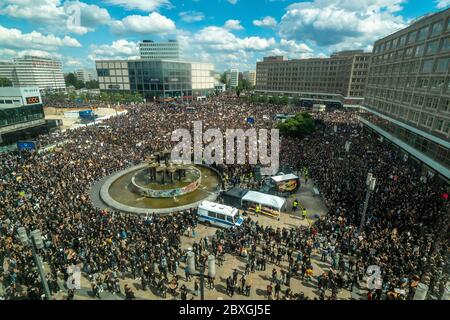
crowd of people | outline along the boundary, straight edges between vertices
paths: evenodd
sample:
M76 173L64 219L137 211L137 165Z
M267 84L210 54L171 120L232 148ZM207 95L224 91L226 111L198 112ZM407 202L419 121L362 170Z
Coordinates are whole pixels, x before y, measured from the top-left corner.
M89 188L103 177L141 162L150 154L174 146L169 137L173 130L181 128L191 129L193 121L202 120L203 129L216 128L271 128L276 114L295 111L295 107L243 102L236 97L216 97L204 102L193 102L190 111L184 105L151 103L126 106L127 113L104 120L105 127L91 126L40 136L38 143L42 146L64 141L65 145L43 152L13 152L0 154L0 270L1 294L6 299L42 299L44 294L30 247L18 240L17 231L20 226L29 231L40 229L46 246L39 251L48 267L47 278L51 294L68 289L67 300L76 297L76 290L64 287L71 276L69 266L78 265L90 283L93 297L101 297L104 291L134 299L135 295L131 287L120 287L119 279L132 278L141 281L141 290L151 289L164 299L168 292L183 299L199 297L199 282L185 267L186 252L181 247L181 236L192 236L197 226L195 211L189 210L164 216L150 215L145 217L98 209L91 203ZM296 168L308 167L310 175L323 195L330 214L320 218L311 228L276 228L260 225L249 217L241 228L218 231L212 239L202 239L193 245L197 266L204 265L209 254L215 254L219 268L228 253L245 257L245 272L234 272L225 282L227 294L251 295L255 289L247 278L250 272L260 272L273 268L264 296L269 299L308 299L302 292L294 293L290 286L291 279L297 278L316 286L319 299L336 299L341 289L352 290L363 278L369 265L378 265L382 270L383 288L367 291L368 299L393 298L411 298L419 281L430 285L429 293L442 294L448 278L448 214L447 187L435 177L424 176L416 166L411 165L395 150L360 127L354 112L329 112L313 115L326 123L326 129L303 138L281 137L281 164ZM252 166L229 165L223 168L227 187L239 185L244 188L257 189L262 185L254 176ZM377 178L377 187L370 200L367 223L361 233L358 229L361 211L360 204L364 201L368 171ZM331 266L329 271L315 276L312 261L316 256ZM218 288L216 279L207 278L208 288ZM184 271L186 284L180 285L180 274ZM346 152L344 144L351 140L350 152ZM246 122L247 116L256 119L254 124ZM400 295L398 289L406 290Z

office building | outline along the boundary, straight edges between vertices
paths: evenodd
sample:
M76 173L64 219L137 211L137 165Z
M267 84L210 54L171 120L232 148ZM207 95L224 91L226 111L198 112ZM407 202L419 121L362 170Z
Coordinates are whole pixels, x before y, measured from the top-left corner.
M215 89L215 93L221 93L226 92L226 85L220 82L216 82L214 86Z
M103 61L96 61L96 65L99 81L99 86L101 91L106 91L139 92L146 100L158 100L185 99L189 100L199 96L207 96L214 93L214 65L207 63L201 63L181 61L163 60L156 60L152 61L146 60L105 60Z
M230 88L237 88L239 85L239 70L234 68L226 72L226 76L227 86Z
M396 144L422 163L449 179L450 153L450 78L449 74L450 58L450 9L428 15L413 22L406 28L377 41L374 45L373 55L366 88L364 105L365 109L360 118L363 123Z
M256 71L247 71L243 73L243 79L244 79L248 82L251 87L255 87L256 83Z
M36 87L23 88L9 87L0 87L0 145L6 145L17 142L18 140L31 138L40 133L45 132L48 128L44 115L42 101L39 89Z
M20 58L15 58L12 62L0 64L0 76L4 76L12 81L14 87L37 87L40 91L57 90L55 91L65 90L65 82L61 62L54 59L31 56L25 56Z
M302 101L306 101L310 104L315 103L328 103L347 104L362 103L365 85L370 62L371 53L366 53L361 50L356 50L352 51L344 51L336 53L327 58L294 59L290 60L284 57L280 56L265 57L262 62L257 62L256 79L256 92L272 95L283 95L299 97Z
M151 40L144 40L139 43L140 58L143 60L180 60L180 52L179 43L175 40L169 40L166 42L155 42Z
M82 69L78 69L80 70L75 70L74 73L77 79L82 81L86 83L87 82L98 79L97 76L96 71L92 70Z

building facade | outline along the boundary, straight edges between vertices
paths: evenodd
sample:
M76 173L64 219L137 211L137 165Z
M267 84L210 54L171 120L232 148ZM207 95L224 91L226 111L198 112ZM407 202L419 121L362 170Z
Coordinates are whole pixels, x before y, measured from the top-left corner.
M234 68L226 72L226 76L227 86L230 88L237 88L239 85L239 70Z
M0 76L4 76L12 81L14 87L37 87L42 91L56 90L57 91L66 89L63 71L62 70L62 66L60 61L54 59L31 56L25 56L23 57L14 59L12 62L0 64Z
M139 43L140 58L144 60L180 60L180 52L179 43L175 40L170 40L166 42L155 42L151 40L144 40Z
M361 50L345 51L336 53L327 58L295 59L289 60L281 56L265 57L262 62L257 62L256 79L256 92L278 95L298 96L300 99L312 101L323 102L327 101L344 103L344 100L350 100L354 98L361 100L364 94L365 84L370 62L371 53L366 53Z
M120 60L113 60L109 61L97 61L96 65L99 81L100 91L139 92L146 100L173 99L179 98L184 99L189 99L200 96L207 96L214 93L214 65L206 63L199 63L182 61L162 60L132 60L128 61Z
M247 71L243 73L243 78L251 85L249 86L255 87L256 83L256 71Z
M75 70L74 73L77 79L82 81L86 83L87 82L91 81L96 80L98 79L96 71L92 70L82 69L78 69L80 70Z
M13 143L20 139L30 138L36 132L41 131L43 127L46 127L46 122L44 116L42 101L39 89L36 87L23 88L9 87L0 87L0 145Z
M406 28L377 41L374 46L372 61L365 93L364 111L361 115L361 121L398 145L419 160L449 179L450 155L450 78L449 74L450 60L450 8L438 13L426 16L415 21Z

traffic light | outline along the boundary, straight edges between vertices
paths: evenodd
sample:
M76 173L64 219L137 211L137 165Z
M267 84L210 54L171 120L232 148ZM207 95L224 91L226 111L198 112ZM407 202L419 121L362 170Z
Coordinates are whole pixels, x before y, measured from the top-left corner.
M19 227L17 230L18 237L20 242L24 245L28 245L28 238L26 230L24 227Z
M36 229L37 230L33 230L30 234L32 238L36 248L39 249L40 249L44 248L44 244L42 238L42 236L40 230Z

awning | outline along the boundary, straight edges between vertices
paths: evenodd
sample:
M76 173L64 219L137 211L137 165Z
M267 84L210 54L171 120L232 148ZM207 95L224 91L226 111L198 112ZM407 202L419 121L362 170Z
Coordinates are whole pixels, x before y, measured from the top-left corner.
M280 211L284 205L286 201L284 198L279 197L255 191L248 191L242 199L242 201L247 201L256 203L273 208L278 209L276 210Z
M287 180L298 179L298 176L297 176L293 174L286 174L284 175L274 176L270 178L276 182L286 181Z

